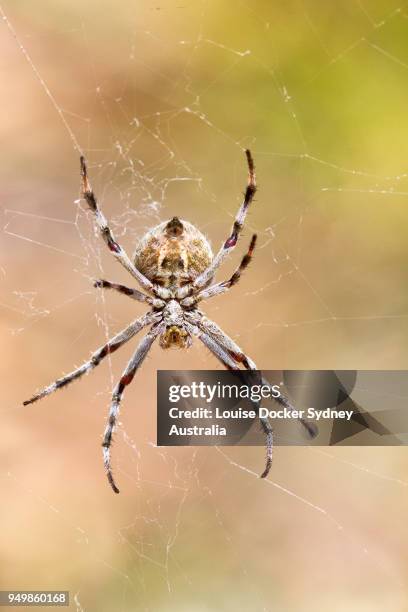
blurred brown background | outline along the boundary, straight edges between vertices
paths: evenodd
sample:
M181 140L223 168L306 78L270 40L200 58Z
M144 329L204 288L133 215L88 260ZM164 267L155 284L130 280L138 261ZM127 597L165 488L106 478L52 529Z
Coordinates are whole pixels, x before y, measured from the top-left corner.
M114 496L103 473L100 443L112 389L136 343L131 343L79 383L25 409L20 402L84 360L99 345L143 311L143 306L116 294L102 295L91 287L97 277L133 284L101 243L83 206L79 204L78 144L87 156L94 187L116 234L130 253L147 227L176 214L200 226L217 248L229 229L247 179L242 147L250 147L255 157L260 188L239 247L223 269L224 278L235 267L254 229L260 237L253 265L232 293L207 303L205 310L264 368L312 368L406 369L408 361L407 322L408 129L406 100L408 69L408 11L404 2L349 0L337 4L316 0L279 2L176 1L4 1L0 40L2 176L1 185L2 226L0 253L2 346L1 545L1 589L70 589L73 610L187 610L402 611L408 609L406 516L408 457L406 448L277 449L269 482L258 480L264 458L261 448L155 449L156 369L219 368L214 358L199 345L186 352L165 352L155 346L125 396L112 459L122 494Z

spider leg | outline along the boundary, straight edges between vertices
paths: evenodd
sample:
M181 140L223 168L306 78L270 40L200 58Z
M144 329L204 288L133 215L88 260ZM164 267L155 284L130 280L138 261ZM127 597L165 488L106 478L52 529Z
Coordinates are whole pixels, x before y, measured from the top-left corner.
M143 361L157 336L162 332L165 327L165 323L159 322L151 328L144 338L140 342L122 375L120 380L113 392L111 405L108 419L103 438L103 452L104 464L108 480L114 492L119 494L119 490L116 485L113 476L110 461L110 449L118 415L121 401L124 390L132 381L137 370Z
M255 363L247 356L243 352L241 348L213 321L204 316L200 311L196 310L191 312L185 312L185 316L188 321L195 324L204 332L216 341L228 354L228 355L238 363L242 364L247 370L257 370Z
M214 275L224 259L235 247L242 229L248 209L254 197L256 190L255 168L252 156L248 148L245 152L248 165L248 183L245 192L243 201L237 213L230 235L220 249L207 269L196 278L193 284L193 288L200 288L205 287Z
M199 338L203 343L221 362L228 370L239 370L239 364L233 355L228 352L215 340L205 331L199 327L191 324L186 321L185 324L188 331L193 335ZM273 453L273 430L267 417L259 417L262 429L266 438L266 462L264 470L259 478L266 478L271 468ZM260 401L254 403L258 411L260 406ZM247 368L256 370L255 364L251 362L254 368Z
M111 339L103 346L98 349L92 354L90 359L78 368L70 373L58 379L53 383L36 394L30 399L23 402L23 406L33 403L38 400L67 385L98 366L103 359L109 354L114 352L127 342L144 327L157 321L161 313L156 314L149 312L136 320L131 324Z
M128 296L137 301L141 302L145 302L152 306L154 299L135 289L129 288L126 286L101 279L99 279L94 282L94 287L96 288L111 289Z
M198 322L198 326L211 336L221 346L226 350L231 357L240 363L248 370L257 370L256 365L240 348L217 324L202 315ZM314 438L317 433L317 428L315 424L301 418L298 420L307 433L310 438ZM296 409L283 394L277 397L273 397L274 401L291 411ZM271 387L271 384L262 376L262 384ZM186 313L186 317L190 316L194 313Z
M239 266L228 280L218 283L203 289L198 294L187 297L181 302L181 306L191 306L203 300L222 294L226 292L239 281L242 273L248 266L252 258L257 238L256 233L252 237L249 247Z
M82 193L84 198L93 214L102 237L111 252L114 256L140 284L145 290L152 291L154 287L153 283L144 276L133 264L126 253L116 241L109 227L106 219L100 210L94 193L91 186L88 176L85 158L82 155L80 159L82 186Z
M191 335L198 337L209 350L222 362L224 366L231 370L240 370L239 364L228 353L207 333L201 329L196 325L185 321L184 324Z
M314 423L307 420L303 418L298 418L298 422L302 425L309 437L312 439L316 436L318 432L318 428ZM291 411L295 411L295 408L284 395L281 394L277 397L273 397L274 401ZM272 387L268 380L262 377L262 384L267 386Z
M255 363L247 356L243 352L239 346L214 322L201 315L201 317L198 322L198 326L215 339L218 344L224 348L233 359L240 363L248 370L257 370ZM314 423L300 417L298 420L306 431L310 438L314 438L317 433L317 428ZM272 398L278 403L291 411L295 411L295 408L284 395ZM262 376L262 384L267 385L271 387L270 383ZM190 316L195 315L192 313L186 313L186 317Z

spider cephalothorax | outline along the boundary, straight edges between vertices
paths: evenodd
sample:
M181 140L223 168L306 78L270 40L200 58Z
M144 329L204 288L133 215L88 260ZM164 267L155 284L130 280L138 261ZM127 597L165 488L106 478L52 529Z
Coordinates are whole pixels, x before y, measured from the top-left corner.
M254 165L250 151L245 150L249 172L243 201L238 211L229 236L214 257L208 241L202 233L190 223L176 217L153 228L142 238L136 250L133 263L115 239L105 218L99 208L88 178L85 159L81 156L82 192L85 200L94 217L103 239L114 256L138 282L145 292L105 280L95 281L95 287L115 290L149 306L151 310L134 321L91 355L90 359L77 369L46 387L23 404L30 404L77 379L97 366L105 357L118 349L144 328L151 327L136 349L113 392L109 416L103 438L104 463L109 481L115 493L119 492L113 478L110 461L110 448L123 392L130 383L153 343L158 337L161 348L188 348L191 344L193 337L200 339L225 367L236 371L241 366L251 370L257 370L254 362L244 354L238 345L198 309L198 303L227 291L238 282L242 272L250 262L256 243L256 234L252 237L248 250L235 272L228 280L212 284L215 273L227 255L234 249L243 226L247 211L256 191ZM266 418L259 418L267 439L267 461L262 477L266 477L270 469L272 456L272 430ZM276 399L287 406L286 400L282 397Z
M162 348L188 348L192 343L192 339L190 333L185 328L183 324L183 310L178 301L174 299L170 299L163 308L163 320L167 327L160 337L159 343Z

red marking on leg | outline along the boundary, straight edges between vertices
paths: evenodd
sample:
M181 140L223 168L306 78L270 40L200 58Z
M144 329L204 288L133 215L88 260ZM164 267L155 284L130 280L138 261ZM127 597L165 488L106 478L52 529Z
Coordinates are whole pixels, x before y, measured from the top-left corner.
M128 374L121 377L120 383L121 385L126 386L130 384L133 379L134 375L134 371L129 373Z
M114 241L110 239L108 241L108 245L109 249L113 252L119 253L121 249L121 247Z
M109 350L109 345L105 345L100 351L99 356L98 354L97 358L101 359L105 357L108 354Z
M243 364L246 369L251 369L248 361L245 355L242 353L235 352L231 350L227 351L231 357L236 361L242 364Z
M223 248L228 249L234 246L236 246L235 245L237 241L237 237L235 236L233 236L229 238L228 239L225 243Z
M121 346L122 342L117 342L109 345L107 345L108 353L112 353L114 352Z

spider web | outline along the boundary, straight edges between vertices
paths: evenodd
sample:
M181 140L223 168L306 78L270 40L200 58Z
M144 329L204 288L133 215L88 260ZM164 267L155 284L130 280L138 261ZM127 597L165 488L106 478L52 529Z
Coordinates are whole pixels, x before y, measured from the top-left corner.
M155 390L157 369L215 369L219 364L202 346L171 354L154 347L124 397L112 460L122 494L114 498L104 479L99 441L105 424L111 391L137 343L130 343L83 380L27 409L20 406L33 392L83 362L93 350L143 312L143 305L91 288L95 277L133 285L133 281L109 256L78 193L80 151L85 153L93 186L114 233L129 255L147 228L174 215L189 220L209 236L215 249L226 237L247 180L243 148L253 150L260 188L238 247L219 275L227 279L255 230L260 243L251 267L233 291L202 306L263 369L404 369L407 362L406 230L408 218L407 129L404 91L408 67L408 13L405 3L349 1L336 8L319 2L292 2L283 8L268 2L228 2L132 3L45 3L36 4L3 2L1 10L4 101L3 141L6 145L2 201L4 212L1 258L5 399L2 410L5 443L1 475L7 504L3 511L5 569L0 588L70 589L72 610L250 610L405 609L407 600L405 547L406 453L402 448L278 448L269 480L259 481L264 459L260 448L156 448Z

